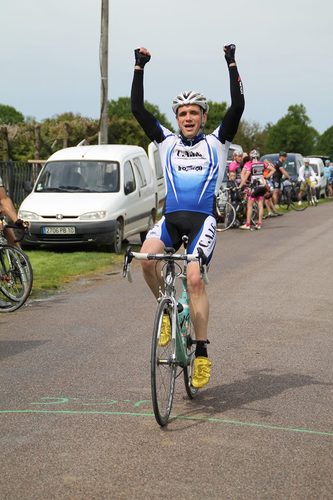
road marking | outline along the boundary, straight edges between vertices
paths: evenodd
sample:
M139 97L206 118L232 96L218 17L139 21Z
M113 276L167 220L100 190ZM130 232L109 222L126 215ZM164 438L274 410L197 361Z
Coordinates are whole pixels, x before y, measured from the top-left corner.
M243 427L251 427L268 430L275 430L294 433L309 434L321 436L333 437L333 431L321 431L313 429L287 427L276 425L252 422L245 422L243 421L219 418L176 415L172 415L170 420L178 420L201 421L231 425ZM83 411L77 410L34 410L27 409L23 410L0 410L0 414L45 414L80 415L105 415L143 417L154 417L154 414L150 412L145 413L141 413L121 411L112 411L84 410Z

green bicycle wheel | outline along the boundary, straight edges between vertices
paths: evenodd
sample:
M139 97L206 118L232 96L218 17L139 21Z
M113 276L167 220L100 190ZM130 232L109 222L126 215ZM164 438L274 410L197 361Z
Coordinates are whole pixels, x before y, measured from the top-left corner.
M175 383L177 367L173 360L173 353L174 349L172 340L164 346L160 346L160 334L162 327L163 316L167 315L169 319L171 329L172 321L172 306L169 300L165 298L161 300L158 306L155 317L152 340L151 351L151 389L153 409L157 423L161 426L165 426L168 422L172 406L175 388Z

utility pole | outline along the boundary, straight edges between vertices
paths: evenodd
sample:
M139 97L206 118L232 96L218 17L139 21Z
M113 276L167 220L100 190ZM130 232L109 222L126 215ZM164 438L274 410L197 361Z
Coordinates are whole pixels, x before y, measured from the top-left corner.
M98 140L99 144L108 144L108 37L109 15L109 0L101 0L101 26L100 49L100 62L101 84L101 100L100 123L100 128L98 136Z

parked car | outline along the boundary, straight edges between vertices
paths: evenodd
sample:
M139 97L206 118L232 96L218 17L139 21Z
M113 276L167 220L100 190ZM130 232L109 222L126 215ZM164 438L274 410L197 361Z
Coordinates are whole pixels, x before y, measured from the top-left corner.
M321 197L325 198L326 194L327 180L324 174L324 164L321 158L309 157L308 158L310 161L310 165L313 169L316 175L316 195L318 200Z
M63 149L53 154L46 162L37 179L32 191L23 201L19 209L19 217L31 223L30 234L24 241L27 245L92 244L106 244L119 254L121 250L121 244L124 239L139 233L142 241L156 219L158 209L165 195L164 185L159 188L160 172L157 173L154 158L150 160L142 147L127 145L99 145L97 146L80 146Z
M304 163L304 157L299 153L288 153L288 155L284 167L290 176L296 182L298 178L298 173L300 168ZM279 157L279 153L274 153L263 155L260 159L262 162L265 158L270 161L274 164L278 161Z
M317 154L313 154L315 155L310 155L306 157L311 158L320 158L323 162L325 165L325 161L328 160L331 162L332 161L330 156Z

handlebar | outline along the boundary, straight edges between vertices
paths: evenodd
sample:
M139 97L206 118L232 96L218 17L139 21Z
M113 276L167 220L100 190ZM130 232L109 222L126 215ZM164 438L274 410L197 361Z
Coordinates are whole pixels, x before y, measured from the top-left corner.
M165 253L159 253L155 254L149 253L133 252L129 246L125 253L124 259L123 272L123 277L128 279L132 283L132 278L131 274L130 265L133 259L142 260L149 260L162 261L166 262L171 261L196 262L195 261L199 262L201 276L205 284L208 284L208 280L206 264L207 264L207 259L202 249L200 247L197 254L175 254L173 248L165 248Z
M10 223L5 220L6 219L0 218L0 232L2 233L7 229L13 229L20 232L18 233L22 236L16 239L15 238L15 242L21 242L24 238L27 233L29 233L29 223L26 222L20 219L19 219L14 223Z

